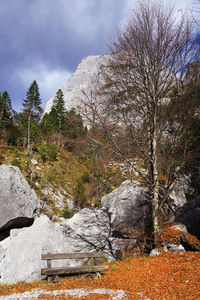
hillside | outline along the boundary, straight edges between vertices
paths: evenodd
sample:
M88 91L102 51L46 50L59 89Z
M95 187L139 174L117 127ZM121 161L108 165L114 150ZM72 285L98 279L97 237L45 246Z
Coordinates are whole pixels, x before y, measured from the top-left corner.
M58 149L57 159L54 162L47 158L46 161L43 160L39 151L40 146L33 151L30 158L27 154L27 148L23 147L18 147L0 146L0 163L3 164L18 166L33 189L34 189L41 204L41 213L46 213L51 216L53 215L59 217L68 217L72 216L74 212L84 207L93 207L98 206L102 196L120 185L123 180L123 178L118 168L108 167L106 160L94 161L86 156L78 157L76 155L61 148Z

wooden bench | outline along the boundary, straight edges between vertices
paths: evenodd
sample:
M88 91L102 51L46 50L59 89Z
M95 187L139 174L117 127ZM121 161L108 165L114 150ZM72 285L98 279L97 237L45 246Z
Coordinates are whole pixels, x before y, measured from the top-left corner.
M106 254L102 252L86 252L81 253L75 252L77 253L54 253L42 254L41 259L43 260L47 260L47 268L42 268L41 270L41 274L43 275L47 275L48 282L49 280L50 282L53 278L54 282L59 275L77 274L90 273L100 272L108 270L108 266L106 265L99 265L99 259L101 258L105 258ZM73 267L52 267L51 262L53 261L51 260L70 259L85 259L83 258L88 258L88 260L92 258L94 259L94 265L90 265Z

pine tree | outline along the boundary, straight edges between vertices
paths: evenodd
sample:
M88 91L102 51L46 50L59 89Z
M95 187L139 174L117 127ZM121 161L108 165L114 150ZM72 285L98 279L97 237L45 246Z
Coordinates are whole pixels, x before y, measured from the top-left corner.
M38 124L43 110L41 106L42 101L41 100L39 90L39 88L36 80L34 80L30 86L26 94L26 100L25 98L23 103L24 109L23 113L27 116L28 120L28 153L30 150L30 132L31 122L35 123L33 124Z
M61 133L63 129L64 131L66 121L65 114L66 113L65 106L64 95L61 89L59 89L56 94L56 95L53 100L53 105L50 113L50 115L51 113L55 120L55 124L59 135L59 145L60 147L61 139Z
M66 113L65 106L64 95L61 89L59 89L56 94L56 95L53 100L53 105L51 111L55 117L56 121L56 125L61 129L62 125L64 125L65 119L65 111Z
M15 144L19 133L17 127L15 123L15 116L16 112L12 109L11 100L9 95L7 91L5 91L1 94L0 92L0 135L4 143Z
M12 121L12 109L11 100L9 95L7 91L4 91L2 96L0 92L0 128L6 128Z

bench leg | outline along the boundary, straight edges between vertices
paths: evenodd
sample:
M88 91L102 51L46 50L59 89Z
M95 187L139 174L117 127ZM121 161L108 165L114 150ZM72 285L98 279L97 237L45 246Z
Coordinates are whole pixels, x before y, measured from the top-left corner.
M52 276L47 276L47 279L48 283L52 282Z
M55 283L59 282L59 276L57 275L53 275L52 280L53 283Z
M48 283L52 283L51 282L55 283L59 282L59 276L57 275L48 275L47 278Z

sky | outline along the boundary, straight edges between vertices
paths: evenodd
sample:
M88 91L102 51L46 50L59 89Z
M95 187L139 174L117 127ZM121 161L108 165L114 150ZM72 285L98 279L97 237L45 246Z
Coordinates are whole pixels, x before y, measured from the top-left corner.
M45 107L46 102L55 95L56 91L60 88L75 71L78 65L84 57L91 55L97 55L109 52L108 46L110 37L115 33L116 28L125 24L131 9L135 7L136 0L0 0L0 89L1 93L6 90L9 94L11 98L13 108L18 112L22 110L22 103L28 89L33 80L37 80L39 87L43 107ZM193 0L160 0L167 4L173 5L179 14L182 9L192 6Z

